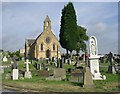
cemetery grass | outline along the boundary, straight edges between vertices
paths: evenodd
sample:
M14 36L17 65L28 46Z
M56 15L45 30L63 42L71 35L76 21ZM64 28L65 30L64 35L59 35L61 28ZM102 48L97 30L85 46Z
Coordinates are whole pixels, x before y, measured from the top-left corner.
M30 69L32 72L32 77L33 75L32 79L25 79L13 80L15 81L8 79L4 79L4 76L5 74L10 72L10 68L8 68L6 69L4 74L3 75L3 88L6 85L16 87L25 89L30 90L41 92L42 91L52 91L57 92L55 91L60 92L113 92L118 91L120 90L118 85L120 82L120 80L117 79L120 78L120 75L116 74L115 75L113 74L107 73L107 68L105 67L100 67L100 70L102 75L106 75L106 77L107 79L103 81L104 80L98 81L94 81L95 87L97 88L89 89L85 89L80 86L84 83L76 83L65 81L49 81L47 80L43 77L36 76L37 72L36 74L35 68L31 65L33 64L30 65ZM19 69L24 70L25 70L25 64L23 62L19 62ZM64 65L64 67L67 71L68 68L74 68L74 66L68 65ZM66 75L69 76L69 74Z
M73 83L62 81L49 81L44 79L46 78L38 77L34 77L31 79L16 80L12 81L14 80L3 80L3 84L10 86L12 85L12 86L20 88L29 89L33 89L35 91L51 91L66 92L80 92L80 84L78 83Z
M118 86L118 85L120 82L118 79L118 75L114 75L106 73L105 75L107 76L107 80L95 81L94 82L94 83L96 87L97 88L91 89L85 89L79 86L83 83L79 84L81 83L75 83L64 81L49 81L44 79L46 78L42 77L39 77L35 76L31 79L25 79L13 80L15 81L11 80L3 80L3 84L12 86L20 88L29 89L33 89L35 91L50 91L65 92L113 92L118 91L120 90Z

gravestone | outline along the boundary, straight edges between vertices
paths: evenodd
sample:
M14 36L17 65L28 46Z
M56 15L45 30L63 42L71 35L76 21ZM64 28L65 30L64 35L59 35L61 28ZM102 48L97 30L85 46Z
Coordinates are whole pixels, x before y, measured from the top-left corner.
M12 62L11 60L12 72L12 79L14 80L18 80L18 74L19 76L18 69L18 64L15 58L13 56Z
M115 69L116 73L120 74L120 66L117 62L117 64L115 64Z
M113 54L110 52L108 55L108 63L109 61L108 72L111 73L116 74L115 65L113 64L114 62L113 58Z
M81 63L79 61L76 65L76 67L80 67L81 65Z
M37 71L38 69L38 63L34 63L36 64L34 65Z
M59 68L55 69L54 70L54 78L58 78L65 79L66 77L66 73L65 69Z
M65 63L68 63L68 59L65 59Z
M59 59L57 59L57 68L59 68L60 64Z
M71 68L68 68L68 73L70 73L75 70Z
M63 57L61 59L63 64L64 62L65 64L65 58Z
M0 66L0 74L4 73L4 67Z
M63 63L61 58L60 61L60 68L63 68Z
M83 82L83 72L79 69L75 69L72 73L71 71L71 76L69 80L71 82Z
M39 70L42 70L41 63L39 63Z
M25 73L25 71L21 70L19 70L19 75L22 77L24 77Z
M54 64L56 68L57 66L57 61L54 61Z
M41 63L41 70L46 70L45 64L43 63Z
M93 82L92 75L90 71L89 67L86 67L84 75L84 83L83 87L86 88L94 88L95 86Z
M26 58L22 57L22 61L26 60L24 59Z
M46 67L46 71L49 71L50 70L49 67Z
M90 39L89 43L90 41L90 58L89 56L90 64L90 70L92 74L92 78L95 80L104 80L103 76L100 74L99 67L99 59L100 57L98 55L98 49L97 44L97 40L95 36L91 36Z
M6 56L3 57L3 62L7 62L8 60Z
M57 81L61 80L65 80L66 76L66 72L65 69L60 68L56 68L55 70L54 68L53 75L46 78L46 80L57 80Z
M71 62L72 62L70 58L69 59L69 63L71 66Z
M5 79L11 79L12 77L11 78L11 73L7 73L5 76Z
M30 72L29 70L29 64L31 64L31 61L30 63L28 59L27 58L26 62L24 62L26 65L25 78L32 78L31 70Z
M13 69L12 74L12 79L14 80L18 80L18 69Z
M42 77L49 77L49 72L46 70L39 70L38 73L39 76Z
M49 58L46 58L46 62L48 65L49 61Z
M11 61L12 67L12 69L18 69L18 64L16 60L16 57L13 57Z

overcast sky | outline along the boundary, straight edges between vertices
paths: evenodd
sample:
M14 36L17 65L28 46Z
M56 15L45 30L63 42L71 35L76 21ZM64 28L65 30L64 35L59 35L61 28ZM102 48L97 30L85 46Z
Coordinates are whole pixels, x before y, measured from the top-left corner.
M61 17L61 11L63 8L67 3L65 2L39 2L21 2L17 3L13 2L6 2L2 3L2 48L5 50L14 51L24 48L24 43L26 38L36 38L42 31L43 33L43 22L47 14L49 16L51 20L52 29L53 33L57 36L58 40L59 38L60 23ZM87 34L89 37L92 36L96 36L98 44L98 53L105 54L103 53L108 53L111 51L114 53L118 53L118 3L116 2L73 2L74 5L77 17L77 21L78 25L80 25L86 28L87 30Z

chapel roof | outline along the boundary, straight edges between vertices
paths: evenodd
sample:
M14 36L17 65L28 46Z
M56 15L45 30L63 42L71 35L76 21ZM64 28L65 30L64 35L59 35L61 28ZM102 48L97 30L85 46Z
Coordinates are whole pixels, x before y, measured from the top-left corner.
M30 46L35 42L35 39L26 39L26 43L29 47Z

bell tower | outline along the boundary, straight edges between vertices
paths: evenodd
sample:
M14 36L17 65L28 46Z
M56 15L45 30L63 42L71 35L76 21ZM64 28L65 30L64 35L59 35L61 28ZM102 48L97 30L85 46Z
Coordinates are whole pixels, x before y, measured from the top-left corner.
M44 21L44 31L49 31L50 30L51 32L51 22L48 15L47 15Z

